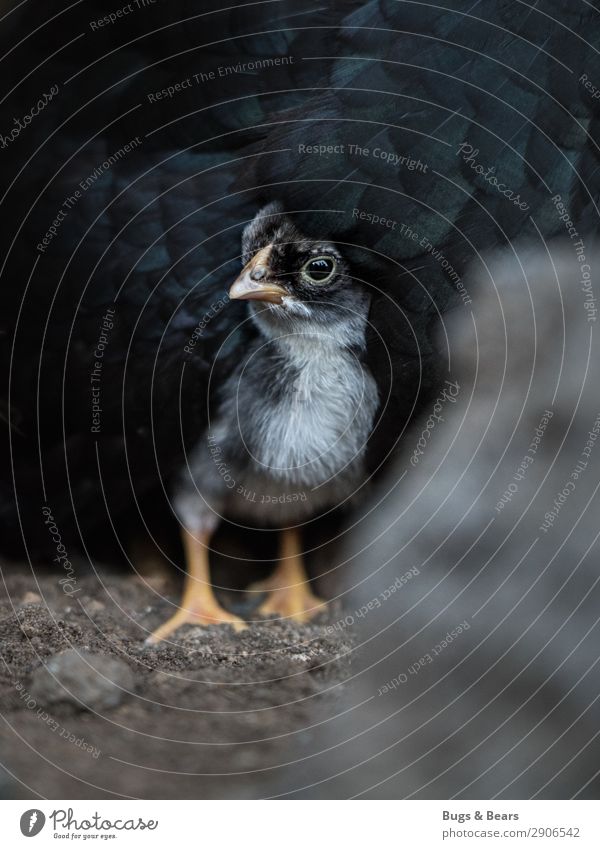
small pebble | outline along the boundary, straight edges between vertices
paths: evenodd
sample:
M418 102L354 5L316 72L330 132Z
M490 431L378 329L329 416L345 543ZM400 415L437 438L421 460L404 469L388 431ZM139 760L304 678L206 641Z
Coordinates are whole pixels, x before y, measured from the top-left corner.
M42 600L40 595L31 591L27 591L24 595L21 600L21 604L25 604L40 603Z
M50 706L61 704L70 704L82 709L93 711L101 711L117 707L134 687L133 674L127 665L119 659L84 651L68 650L51 657L44 666L35 671L32 676L29 688L30 693L41 705Z

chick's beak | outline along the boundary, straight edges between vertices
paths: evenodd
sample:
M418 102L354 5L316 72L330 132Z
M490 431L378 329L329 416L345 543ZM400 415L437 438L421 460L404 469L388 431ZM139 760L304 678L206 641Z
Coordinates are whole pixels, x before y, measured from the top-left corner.
M231 287L229 291L230 299L256 300L281 304L284 296L288 294L286 290L275 282L270 264L272 245L269 245L256 253L254 257L249 261Z

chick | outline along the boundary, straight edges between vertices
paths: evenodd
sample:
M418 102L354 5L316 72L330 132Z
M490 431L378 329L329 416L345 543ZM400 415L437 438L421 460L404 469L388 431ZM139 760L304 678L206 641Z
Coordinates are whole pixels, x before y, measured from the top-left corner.
M242 241L244 268L229 290L230 299L248 301L248 319L257 327L256 337L218 390L215 414L195 447L176 487L174 503L182 528L187 567L183 602L177 613L150 637L154 643L171 635L180 625L228 623L240 630L246 623L222 608L213 594L209 568L210 540L222 518L240 523L281 530L280 562L265 588L270 593L258 611L305 621L323 608L324 603L312 593L302 560L300 524L355 498L366 483L365 451L379 403L376 381L365 363L367 325L370 297L365 285L352 277L342 254L331 242L306 239L278 204L268 204L245 229Z

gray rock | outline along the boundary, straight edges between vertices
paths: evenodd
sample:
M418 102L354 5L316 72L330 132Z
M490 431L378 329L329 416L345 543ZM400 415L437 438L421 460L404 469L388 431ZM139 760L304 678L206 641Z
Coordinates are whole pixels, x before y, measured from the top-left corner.
M474 304L446 321L453 380L461 386L455 399L442 401L439 419L424 417L404 439L404 452L379 495L378 506L358 522L349 546L348 582L355 589L350 609L362 649L355 657L346 705L318 724L316 744L288 754L292 766L273 792L325 798L368 797L446 799L598 798L600 746L598 699L600 580L599 576L600 444L600 346L586 272L599 267L600 254L586 246L586 261L570 244L497 255L468 285Z
M0 765L0 800L18 799L21 789L15 780Z
M72 649L53 656L44 666L34 672L28 689L38 704L50 707L62 704L68 704L95 712L116 708L134 687L133 674L127 665L118 659L85 651Z

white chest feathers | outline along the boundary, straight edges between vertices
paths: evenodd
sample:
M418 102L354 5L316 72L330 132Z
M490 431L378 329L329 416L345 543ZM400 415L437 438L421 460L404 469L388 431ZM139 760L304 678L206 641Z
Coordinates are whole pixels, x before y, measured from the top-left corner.
M378 403L376 383L370 373L348 349L325 348L316 355L315 351L298 351L285 374L278 374L267 399L259 393L244 392L237 396L239 405L243 393L246 412L239 419L239 434L249 455L254 472L277 481L306 486L319 485L338 475L353 477L362 472L365 447L370 435Z

